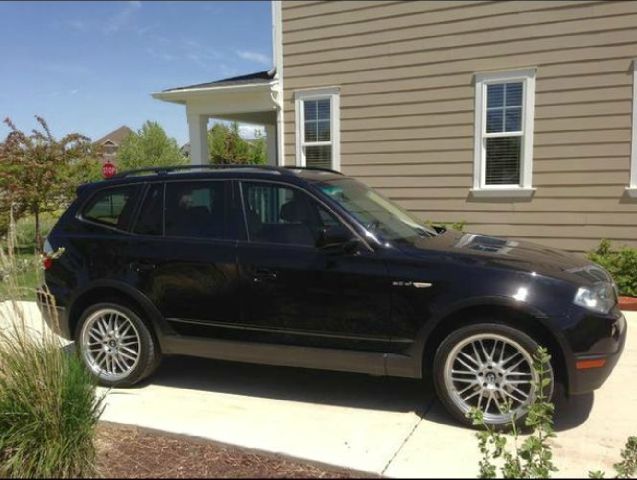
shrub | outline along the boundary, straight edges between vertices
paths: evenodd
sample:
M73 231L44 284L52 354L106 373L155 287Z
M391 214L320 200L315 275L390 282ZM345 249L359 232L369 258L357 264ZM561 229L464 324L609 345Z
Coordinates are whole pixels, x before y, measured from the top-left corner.
M7 246L0 247L0 265L7 276L0 311L0 477L81 477L95 474L95 457L94 436L101 409L102 400L96 397L96 386L78 357L64 351L59 339L45 329L40 334L30 327L28 314L23 304L14 300L20 293L21 286L16 275L23 267L18 264L13 250L16 230L12 226Z
M86 180L99 171L93 146L88 138L76 133L69 134L58 140L52 134L46 122L42 117L35 116L40 128L27 134L20 130L7 118L5 122L10 129L5 141L0 144L0 212L8 216L10 211L16 218L28 213L35 217L34 241L39 252L43 248L39 222L42 214L63 208L72 198L78 183ZM5 222L0 222L0 229L7 226Z
M265 137L259 136L252 141L247 141L240 136L238 123L234 122L229 125L221 123L216 123L208 132L207 140L208 144L210 164L263 164L267 163L266 144Z
M610 241L603 239L596 250L588 254L589 259L605 268L613 277L617 285L621 295L637 297L637 249L634 248L624 247L618 250L612 250Z
M497 470L494 461L500 461L500 471L503 478L550 478L551 473L559 471L553 462L552 447L548 440L554 438L553 421L554 405L550 402L544 392L550 381L546 375L550 366L550 356L545 348L539 348L534 355L533 367L537 374L538 379L535 383L536 393L525 421L525 426L532 432L519 447L519 434L513 417L510 427L513 441L513 449L507 449L508 437L485 424L483 411L474 408L466 415L472 419L474 425L481 426L484 430L476 434L482 456L479 464L479 478L497 478ZM632 478L637 472L637 437L631 435L621 453L622 461L615 464L616 478ZM604 478L604 471L589 471L588 478ZM510 408L510 404L503 404L503 410Z
M533 367L537 373L538 379L535 383L536 393L525 420L525 426L531 429L533 433L518 447L518 431L514 417L511 423L511 429L513 433L513 452L506 449L507 443L507 437L485 424L482 410L473 409L466 415L472 419L474 425L482 426L484 430L477 434L482 459L479 464L480 470L479 478L496 478L496 466L492 463L494 459L503 458L503 463L501 471L504 478L547 478L557 469L552 462L552 452L548 440L555 437L552 418L554 409L553 404L549 402L545 391L550 383L547 373L550 366L550 356L544 348L539 348L534 357ZM510 404L503 404L503 410L510 409Z
M0 333L0 350L0 477L81 477L93 474L95 462L94 434L100 411L92 380L77 356L65 353L60 344L49 339L35 338L25 329L19 327Z
M34 239L36 235L35 218L31 215L19 219L16 223L16 233L17 247L22 251L26 250L30 252L35 251L36 247ZM40 220L40 232L43 238L44 238L48 235L62 213L60 210L55 212L47 212L42 214Z

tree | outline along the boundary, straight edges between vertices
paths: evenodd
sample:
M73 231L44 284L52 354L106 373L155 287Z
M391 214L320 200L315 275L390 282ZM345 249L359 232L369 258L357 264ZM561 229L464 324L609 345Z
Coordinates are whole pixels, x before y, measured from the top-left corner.
M118 150L117 155L117 159L118 167L122 170L138 169L145 167L179 165L184 164L188 161L181 153L175 139L168 136L163 129L157 122L147 121L141 129L125 138Z
M266 163L266 156L265 139L260 136L252 142L244 140L239 134L239 127L237 122L233 122L229 127L225 124L217 123L209 130L207 139L210 159L210 163L215 164L262 164Z
M15 219L24 214L33 214L35 222L35 243L38 250L42 249L42 240L40 228L40 217L42 213L56 210L64 206L73 196L78 183L93 180L99 177L99 166L94 157L94 152L89 138L77 133L72 133L59 140L53 137L46 122L42 117L35 116L40 128L28 135L18 129L9 118L4 120L11 130L4 143L0 144L0 205L1 213L8 217L9 208L13 210Z

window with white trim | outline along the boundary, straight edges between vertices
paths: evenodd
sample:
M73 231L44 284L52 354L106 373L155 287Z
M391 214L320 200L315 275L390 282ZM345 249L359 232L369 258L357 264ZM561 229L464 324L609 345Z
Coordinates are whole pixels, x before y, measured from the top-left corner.
M303 166L329 168L336 170L340 170L340 143L339 120L339 90L335 88L296 92L295 97L296 125L297 165Z
M533 123L535 87L535 69L477 74L475 78L475 103L474 194L513 195L524 195L532 193Z
M637 197L637 58L633 62L633 87L632 110L632 132L631 155L631 159L630 182L626 192L633 197Z

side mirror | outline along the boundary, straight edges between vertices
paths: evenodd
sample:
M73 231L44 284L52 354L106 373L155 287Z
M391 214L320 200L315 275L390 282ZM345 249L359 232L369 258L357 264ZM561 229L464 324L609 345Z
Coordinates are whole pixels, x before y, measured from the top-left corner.
M340 226L333 226L322 229L317 245L320 249L330 253L354 253L359 245L359 241L347 228Z

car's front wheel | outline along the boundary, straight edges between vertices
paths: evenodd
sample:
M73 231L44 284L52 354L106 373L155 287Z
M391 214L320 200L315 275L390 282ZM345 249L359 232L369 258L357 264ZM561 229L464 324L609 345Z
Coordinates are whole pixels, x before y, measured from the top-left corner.
M522 424L530 406L537 396L538 374L533 367L533 356L539 346L537 342L524 332L506 325L491 323L480 323L463 327L455 331L443 340L436 353L434 361L434 382L439 399L453 416L465 424L472 424L466 415L473 407L483 411L485 423L498 428L506 427L514 418L517 424ZM554 378L553 369L549 366L543 377L550 380L549 385L543 388L543 394L548 400L552 397Z
M93 305L84 311L76 329L75 341L82 359L87 367L101 385L111 387L125 387L134 385L152 373L159 361L159 352L155 341L147 326L134 311L123 305L108 302Z

